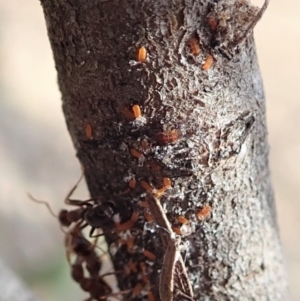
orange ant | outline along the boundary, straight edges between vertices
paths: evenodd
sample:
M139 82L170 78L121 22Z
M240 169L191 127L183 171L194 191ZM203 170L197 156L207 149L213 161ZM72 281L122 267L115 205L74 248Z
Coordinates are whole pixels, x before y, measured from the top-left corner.
M154 137L154 140L158 143L162 145L172 144L177 142L181 136L181 132L179 130L175 129L173 129L173 130L161 132L156 134Z
M208 17L207 19L207 23L208 23L211 30L212 32L213 30L213 32L217 30L218 25L217 20L211 17Z
M205 61L202 66L202 70L206 70L205 71L211 68L213 64L214 61L212 55L208 54L205 60Z
M148 193L152 193L154 196L159 198L164 194L166 190L170 189L172 186L171 180L168 178L163 178L163 187L159 189L156 189L152 187L149 183L145 181L141 181L140 183L141 187L145 189Z
M93 131L92 127L90 123L87 123L85 127L85 133L87 138L92 139L93 139Z
M147 51L145 47L143 46L139 48L137 56L137 61L141 63L144 63L146 61L147 55Z
M140 118L142 116L141 109L139 105L134 105L132 108L132 109L135 119Z
M194 37L192 37L189 41L191 51L194 56L198 56L199 55L201 50L200 48L199 41Z
M212 209L210 205L207 204L203 206L203 208L196 213L196 216L198 220L203 221L211 214Z

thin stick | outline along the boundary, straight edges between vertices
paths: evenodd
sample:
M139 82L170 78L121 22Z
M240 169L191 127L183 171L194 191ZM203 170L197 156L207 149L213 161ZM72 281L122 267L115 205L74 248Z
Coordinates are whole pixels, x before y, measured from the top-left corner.
M253 19L251 23L249 24L247 28L244 32L244 34L231 46L234 48L240 44L245 40L247 39L250 33L254 28L258 22L262 17L267 8L270 1L271 0L265 0L264 4L263 5L257 14Z
M180 237L176 237L170 241L165 253L159 284L159 294L162 301L171 301L173 300L174 292L174 275L176 263L180 257L180 253L178 249L181 240Z
M160 283L160 295L161 293L161 289L167 290L162 292L163 296L165 296L165 299L161 296L162 301L173 300L174 280L174 270L175 266L179 266L182 278L182 283L184 283L185 290L184 294L193 298L193 291L189 280L184 262L180 253L177 247L178 244L178 239L174 238L171 233L173 233L171 225L164 211L158 198L154 197L152 194L148 194L147 200L149 205L150 210L158 226L166 231L160 231L160 234L164 248L166 248L169 253L167 257L167 251L163 263L163 271L165 266L168 266L165 268L173 270L170 278L170 275L167 281L161 276ZM170 273L169 271L165 272L163 273ZM170 295L173 297L168 299Z

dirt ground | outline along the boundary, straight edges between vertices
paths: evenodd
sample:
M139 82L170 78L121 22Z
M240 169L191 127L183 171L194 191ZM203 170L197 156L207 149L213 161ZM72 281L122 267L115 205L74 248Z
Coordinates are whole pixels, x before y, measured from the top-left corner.
M0 255L32 288L42 300L83 300L83 295L70 280L62 247L62 237L55 221L44 208L30 202L26 196L27 190L38 197L48 199L56 212L60 207L64 196L80 175L80 169L64 122L56 79L56 75L41 8L38 0L0 0L0 171ZM300 135L296 133L300 127L300 62L298 58L300 51L300 0L271 1L270 6L263 19L256 27L255 34L260 64L263 76L266 95L269 141L271 147L270 162L273 182L275 191L282 242L290 281L291 301L300 300L300 241L299 237L300 223ZM88 194L83 184L76 194L80 198L86 198ZM259 6L263 1L255 1Z

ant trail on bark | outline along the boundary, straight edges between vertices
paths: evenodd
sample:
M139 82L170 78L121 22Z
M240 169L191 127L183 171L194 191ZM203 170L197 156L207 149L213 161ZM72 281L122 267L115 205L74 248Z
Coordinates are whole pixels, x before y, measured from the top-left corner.
M263 5L251 22L246 29L244 33L232 46L233 49L247 39L251 32L254 28L258 22L262 17L266 10L270 1L271 0L265 0L264 4Z
M181 239L177 237L173 233L171 225L164 211L158 198L150 193L147 193L149 206L150 210L152 214L157 225L165 231L160 231L160 234L164 248L167 250L163 261L163 265L162 274L160 278L159 289L159 293L162 301L172 301L173 297L176 293L174 295L174 272L176 267L180 269L182 281L181 282L182 286L181 290L178 294L182 296L186 296L192 300L193 300L193 292L191 284L189 280L184 262L178 248L180 243Z

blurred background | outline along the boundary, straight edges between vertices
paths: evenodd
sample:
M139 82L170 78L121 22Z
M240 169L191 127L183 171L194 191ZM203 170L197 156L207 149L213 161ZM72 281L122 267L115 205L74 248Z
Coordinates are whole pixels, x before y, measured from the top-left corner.
M83 300L85 296L70 279L63 247L63 237L56 221L43 206L39 206L27 199L26 191L41 199L48 200L55 212L59 210L66 194L80 176L80 167L64 122L53 59L47 36L43 13L38 0L0 0L0 193L0 257L22 278L42 301ZM300 59L300 0L272 1L262 21L257 25L255 32L258 54L266 92L269 141L271 147L270 160L271 169L276 198L281 237L288 271L292 301L300 300L300 214L300 159L300 136L297 131L300 127ZM83 182L76 192L76 197L84 199L89 197ZM253 2L261 7L263 1L257 0Z

